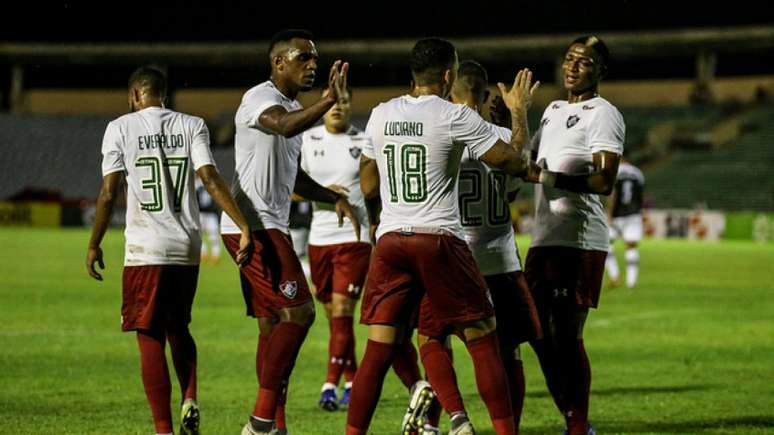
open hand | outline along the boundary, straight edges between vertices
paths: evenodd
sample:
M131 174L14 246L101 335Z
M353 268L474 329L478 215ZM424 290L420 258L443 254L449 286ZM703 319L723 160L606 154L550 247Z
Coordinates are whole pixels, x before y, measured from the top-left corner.
M503 101L510 111L527 110L531 105L534 93L540 85L539 80L532 84L532 72L526 68L519 71L516 76L513 85L509 91L504 84L499 82L497 85L501 93Z

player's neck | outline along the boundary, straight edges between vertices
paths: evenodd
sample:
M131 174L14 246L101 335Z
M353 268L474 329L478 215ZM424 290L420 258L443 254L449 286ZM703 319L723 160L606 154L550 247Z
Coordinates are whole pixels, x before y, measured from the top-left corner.
M336 126L325 124L324 125L324 126L327 132L333 134L343 134L350 130L351 125L347 124L342 126Z
M596 86L590 89L576 93L568 92L568 103L575 103L585 101L599 96Z
M279 79L273 75L270 78L270 80L279 91L286 97L292 100L295 100L297 96L299 91L288 82L284 80L280 77Z
M134 104L134 111L138 111L143 110L147 108L153 107L164 108L164 104L160 98L142 98Z
M411 96L416 97L427 95L435 95L443 98L444 94L444 86L440 84L435 84L431 85L415 85L412 90L410 94Z

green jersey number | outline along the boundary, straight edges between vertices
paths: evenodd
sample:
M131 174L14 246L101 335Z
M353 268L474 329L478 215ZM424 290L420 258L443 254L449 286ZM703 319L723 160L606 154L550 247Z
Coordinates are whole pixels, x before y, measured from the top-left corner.
M153 156L148 157L141 157L136 161L135 166L139 168L148 167L150 176L139 181L143 189L151 191L152 201L140 203L141 209L150 212L161 212L164 208L164 190L162 186L162 176L165 175L171 181L174 195L173 202L173 207L175 212L181 211L181 204L187 178L188 161L188 157L170 157L163 159Z
M390 202L399 202L397 180L400 179L402 188L400 190L402 200L406 203L419 203L427 200L427 147L422 144L407 143L399 145L391 143L385 145L382 151L386 159L387 172L390 195ZM399 154L399 164L396 158Z

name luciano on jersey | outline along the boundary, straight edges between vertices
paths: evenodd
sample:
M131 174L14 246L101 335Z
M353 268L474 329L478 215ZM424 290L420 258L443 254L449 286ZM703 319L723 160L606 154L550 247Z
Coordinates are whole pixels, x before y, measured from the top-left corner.
M389 121L384 123L384 136L423 136L423 122L398 121Z
M140 150L163 148L171 149L178 148L182 148L185 146L183 134L174 134L170 135L160 134L154 134L150 135L142 135L138 137L138 146Z

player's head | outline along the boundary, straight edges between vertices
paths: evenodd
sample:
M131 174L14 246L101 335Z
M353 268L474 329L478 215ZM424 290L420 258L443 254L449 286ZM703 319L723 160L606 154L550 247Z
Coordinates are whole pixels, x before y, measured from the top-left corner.
M440 86L443 98L447 96L456 77L458 66L458 59L456 50L451 42L438 38L427 38L418 41L412 49L410 57L410 67L415 87L430 86Z
M269 54L273 79L279 80L297 90L306 91L312 89L317 67L318 53L312 40L313 36L310 31L298 29L287 29L276 33L271 39L269 46Z
M351 89L347 87L348 92L346 96L338 99L337 103L333 106L324 114L323 119L325 125L327 129L337 132L346 132L349 128L351 124L351 99L352 93ZM326 88L322 91L323 96L327 95L330 89Z
M167 83L166 76L158 69L148 66L143 66L136 69L130 76L128 83L128 102L131 111L136 111L151 106L163 106L166 101L167 87Z
M478 111L488 98L489 92L487 88L488 82L488 76L484 66L473 60L463 60L459 65L456 79L453 84L451 91L451 98L454 103L462 104L466 104Z
M566 52L562 66L563 76L563 85L568 92L575 94L582 94L590 91L595 93L599 82L606 74L609 55L609 51L605 43L596 36L591 35L577 38L573 40Z

